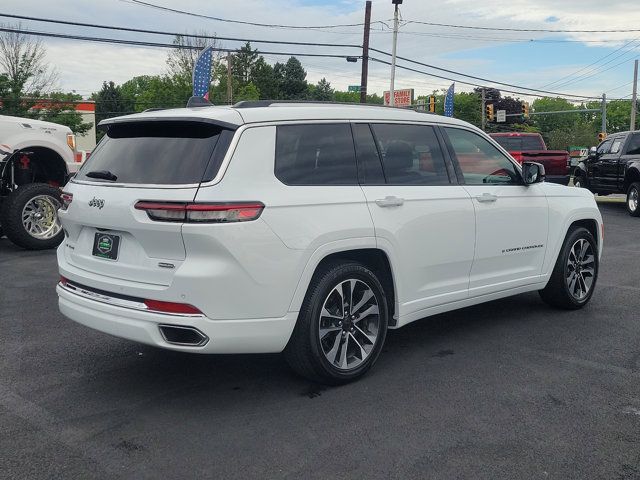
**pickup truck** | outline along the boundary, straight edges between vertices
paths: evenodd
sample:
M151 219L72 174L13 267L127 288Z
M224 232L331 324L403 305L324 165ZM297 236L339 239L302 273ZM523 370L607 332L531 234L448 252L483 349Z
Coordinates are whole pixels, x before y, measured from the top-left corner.
M7 116L0 116L0 236L5 235L15 244L25 249L41 249L54 248L62 241L64 234L57 215L57 211L61 204L61 187L65 184L69 175L77 171L81 160L76 154L76 140L72 130L63 125L26 118Z
M521 164L524 161L531 161L541 163L545 168L547 181L564 185L568 185L570 177L570 157L568 152L563 150L548 150L541 135L536 133L526 133L512 132L510 133L493 133L489 135L495 140L517 161Z
M627 198L626 206L629 214L636 217L640 216L640 210L637 205L640 194L640 131L614 133L597 146L591 147L587 158L579 163L574 172L574 186L582 187L600 195L606 195L616 193L626 194Z

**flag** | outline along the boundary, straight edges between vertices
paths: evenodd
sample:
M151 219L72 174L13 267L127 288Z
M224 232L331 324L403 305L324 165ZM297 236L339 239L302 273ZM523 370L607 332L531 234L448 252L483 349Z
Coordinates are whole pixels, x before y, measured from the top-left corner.
M202 97L208 100L209 96L209 90L211 74L212 55L213 51L212 47L206 47L200 54L196 62L192 77L193 89L193 97Z
M448 90L445 98L444 115L448 117L452 117L453 115L454 101L454 89L455 83L453 83L449 88Z

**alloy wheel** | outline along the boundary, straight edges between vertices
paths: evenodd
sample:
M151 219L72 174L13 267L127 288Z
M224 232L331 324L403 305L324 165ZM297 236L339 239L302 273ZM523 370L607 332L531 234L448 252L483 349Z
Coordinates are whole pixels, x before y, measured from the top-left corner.
M62 228L57 215L57 211L61 205L57 199L47 195L38 195L28 201L23 208L21 217L23 226L26 232L33 237L40 240L48 239L54 237L60 232Z
M365 282L359 279L351 278L338 283L330 292L323 303L319 321L319 335L321 347L326 360L334 367L342 371L349 371L358 367L369 357L377 343L379 337L380 325L379 302L371 287Z
M585 238L581 238L572 245L568 256L566 274L566 284L569 292L575 300L582 301L587 297L592 287L595 277L595 255L591 245Z
M629 191L627 200L628 204L628 207L630 212L634 212L636 211L638 207L639 193L637 187L633 186Z

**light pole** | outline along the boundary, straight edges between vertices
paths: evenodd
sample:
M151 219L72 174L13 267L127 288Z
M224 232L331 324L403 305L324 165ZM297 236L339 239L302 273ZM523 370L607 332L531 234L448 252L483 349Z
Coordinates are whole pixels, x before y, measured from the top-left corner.
M394 16L393 42L392 49L392 61L390 83L390 89L389 106L395 106L395 90L394 86L395 80L396 53L397 45L398 25L399 15L399 5L402 4L403 0L392 0L392 4L395 5Z

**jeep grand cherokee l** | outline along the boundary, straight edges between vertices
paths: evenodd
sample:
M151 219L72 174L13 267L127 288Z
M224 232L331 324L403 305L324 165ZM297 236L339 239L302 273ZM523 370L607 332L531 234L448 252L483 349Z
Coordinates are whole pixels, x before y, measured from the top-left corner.
M344 383L363 375L379 357L388 330L434 314L529 291L538 291L547 303L572 310L586 305L594 291L602 245L602 219L590 192L544 182L544 167L530 162L518 166L502 148L477 128L455 119L385 107L251 102L228 107L203 107L149 112L102 121L108 134L65 190L60 215L66 238L57 251L61 280L57 287L60 309L65 316L97 330L135 341L186 352L215 353L284 352L292 368L308 378L329 383Z

